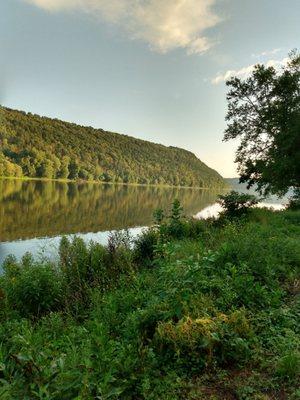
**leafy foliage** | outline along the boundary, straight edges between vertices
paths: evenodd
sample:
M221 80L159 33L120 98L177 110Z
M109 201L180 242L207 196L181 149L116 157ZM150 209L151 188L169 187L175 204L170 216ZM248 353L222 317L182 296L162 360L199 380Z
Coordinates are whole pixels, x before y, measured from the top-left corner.
M190 221L182 217L180 203L174 202L171 214L141 236L134 245L125 231L112 236L108 248L92 243L86 246L78 237L71 241L63 239L60 250L60 260L56 267L36 262L27 255L20 264L10 257L6 262L4 273L0 278L0 377L1 381L0 392L3 399L99 399L201 400L246 399L298 399L299 348L299 320L300 215L298 211L273 212L265 209L254 209L247 219L232 219L219 226L213 221ZM30 279L19 278L24 275L34 278L29 297L31 306L24 311L20 304ZM59 304L48 296L56 285L62 289ZM174 220L184 228L179 239L173 228ZM156 252L157 242L164 246L164 252ZM19 288L14 299L12 294L17 280ZM50 271L51 280L44 280L45 270ZM41 303L47 305L41 314L37 306Z
M64 303L63 281L60 272L53 265L46 263L42 265L34 262L30 255L25 255L20 264L16 260L9 258L3 266L4 271L4 275L1 282L5 297L6 304L8 308L17 312L22 317L39 317L49 312L60 309Z
M244 193L239 193L235 191L232 191L224 195L219 195L218 203L224 208L224 216L230 218L235 217L239 217L246 214L250 208L257 204L259 200L253 195L248 194Z
M292 52L288 64L279 72L273 67L267 67L258 64L250 77L244 80L237 78L230 79L227 83L229 90L227 95L228 107L227 117L228 125L225 133L224 140L241 139L236 155L241 182L247 182L249 187L257 183L259 190L266 193L285 194L291 186L299 189L300 183L300 54Z
M225 184L221 176L202 162L193 153L174 147L167 147L127 136L88 127L81 126L32 114L0 107L0 176L31 177L82 180L92 180L106 182L183 186L215 188L223 188Z
M288 209L293 210L300 210L300 188L296 188L298 189L295 189L293 194L288 204Z

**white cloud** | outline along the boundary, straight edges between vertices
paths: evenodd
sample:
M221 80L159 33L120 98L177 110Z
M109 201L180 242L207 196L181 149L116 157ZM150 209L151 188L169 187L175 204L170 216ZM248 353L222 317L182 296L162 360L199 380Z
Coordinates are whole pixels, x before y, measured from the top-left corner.
M187 53L190 55L199 53L203 53L210 49L214 43L212 41L205 37L200 37L192 41L191 41L188 47Z
M252 57L257 58L273 56L278 53L283 49L280 48L277 48L270 50L255 54L252 54Z
M50 11L56 11L64 9L70 9L78 6L82 2L79 0L29 0L25 0L26 2L31 3L37 6Z
M214 26L221 20L212 9L217 0L24 0L27 2L49 11L72 10L78 10L93 14L109 22L117 24L123 28L132 38L141 40L149 44L153 50L163 53L170 51L177 48L185 48L189 54L202 53L208 50L214 44L204 34L205 30Z
M238 70L229 70L223 73L218 74L217 76L212 79L211 78L211 83L215 85L216 85L222 82L226 82L229 79L234 76L243 79L249 77L257 64L253 64L242 68ZM279 69L287 64L289 58L285 58L281 60L269 60L263 64L267 67L274 67L275 69Z

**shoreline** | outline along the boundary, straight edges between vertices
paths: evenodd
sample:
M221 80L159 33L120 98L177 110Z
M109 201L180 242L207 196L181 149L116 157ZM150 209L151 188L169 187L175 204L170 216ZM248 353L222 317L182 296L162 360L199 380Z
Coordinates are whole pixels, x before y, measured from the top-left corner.
M187 189L208 190L217 191L221 190L223 191L227 190L231 188L230 184L227 187L219 188L202 187L196 186L179 186L164 184L160 185L154 184L127 183L119 182L107 182L92 180L75 180L55 178L51 178L21 177L4 177L0 176L0 180L8 180L31 181L50 182L67 183L88 184L88 183L104 185L110 185L133 186L149 187L164 188L168 188Z

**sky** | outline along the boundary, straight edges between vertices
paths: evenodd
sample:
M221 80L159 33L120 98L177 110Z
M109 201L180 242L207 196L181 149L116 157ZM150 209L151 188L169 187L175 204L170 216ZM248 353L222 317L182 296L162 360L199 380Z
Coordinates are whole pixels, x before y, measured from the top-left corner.
M226 124L226 79L233 75L243 78L250 74L255 63L266 63L278 68L286 62L287 55L292 49L300 47L300 0L0 0L0 105L121 133L163 144L181 147L193 152L203 161L227 178L237 176L234 154L238 142L221 142Z

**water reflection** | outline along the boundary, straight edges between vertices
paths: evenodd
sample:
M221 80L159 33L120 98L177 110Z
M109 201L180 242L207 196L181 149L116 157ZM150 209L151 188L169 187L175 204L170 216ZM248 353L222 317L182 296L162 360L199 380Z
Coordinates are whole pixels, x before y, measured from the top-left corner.
M66 183L34 181L6 180L0 180L0 265L8 254L13 254L19 258L28 250L38 257L48 257L57 254L57 247L62 235L80 234L85 241L94 240L103 244L107 242L108 231L130 228L134 236L141 230L134 228L148 226L152 223L153 212L157 207L167 210L174 199L178 198L182 204L186 215L198 215L199 218L216 215L220 211L215 202L218 193L206 190L150 187L94 184L88 183ZM270 203L280 203L284 200L269 199ZM245 191L243 187L237 185L234 190Z
M0 242L10 241L40 237L50 237L65 234L105 231L127 227L151 225L153 210L160 207L167 209L175 198L179 198L187 215L194 214L215 201L216 193L205 190L130 186L68 183L12 180L0 180Z

